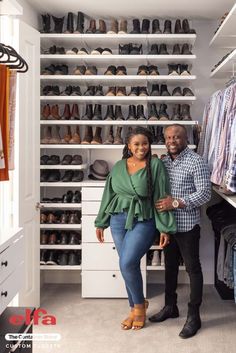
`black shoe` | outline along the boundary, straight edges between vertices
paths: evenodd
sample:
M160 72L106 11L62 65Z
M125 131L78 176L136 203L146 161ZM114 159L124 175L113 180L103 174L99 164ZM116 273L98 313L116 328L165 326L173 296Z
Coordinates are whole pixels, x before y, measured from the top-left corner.
M67 19L67 28L65 32L66 33L74 33L74 16L72 12L68 12Z
M41 15L43 24L43 27L41 32L44 33L50 33L51 29L51 16L48 14L44 14L46 15Z
M47 265L57 265L57 252L55 251L50 251L48 257L47 261L46 262Z
M72 178L72 182L81 182L84 178L84 174L82 170L76 170L75 169L74 174Z
M47 162L47 165L55 165L60 164L60 157L57 155L51 155Z
M54 23L54 31L52 32L57 33L62 33L64 18L65 17L59 18L58 18L54 16L52 16Z
M64 266L68 265L68 254L65 252L60 252L59 256L58 257L58 264Z
M71 170L67 170L61 180L63 182L71 182L74 174L75 173Z
M47 182L59 182L60 180L61 174L60 176L60 171L58 170L50 170L50 172L49 176L47 180Z
M80 203L81 201L81 193L78 189L76 192L75 190L74 196L73 194L72 201L70 202L75 203Z
M158 45L157 44L153 44L152 43L151 48L149 52L150 55L158 55L159 54Z
M150 33L149 29L150 25L150 20L146 19L143 19L142 24L141 33L144 34L148 34Z
M80 265L81 263L81 257L78 251L73 251L69 253L69 256L68 265L72 266L76 265Z
M140 34L141 32L140 24L140 20L138 19L133 19L133 30L129 33L134 34Z
M130 53L130 45L128 44L120 45L119 43L119 54L122 55L129 55Z
M77 19L77 24L76 28L75 33L84 33L84 14L82 12L78 12Z
M48 161L50 158L48 155L42 155L40 158L40 164L42 165L46 165Z
M201 327L201 321L199 313L198 309L196 312L190 314L189 312L185 323L183 328L179 334L180 337L184 339L194 336Z
M162 322L169 318L175 318L179 317L179 311L177 305L166 305L161 311L156 314L155 314L149 318L149 321L154 322Z
M152 33L155 34L160 34L162 33L160 29L160 24L158 19L154 19L152 22Z

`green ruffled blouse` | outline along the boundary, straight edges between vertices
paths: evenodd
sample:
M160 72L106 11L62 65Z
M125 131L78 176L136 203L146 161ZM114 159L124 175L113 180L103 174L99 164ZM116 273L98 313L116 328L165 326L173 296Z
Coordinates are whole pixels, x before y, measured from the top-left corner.
M127 217L125 229L129 230L132 229L134 217L137 217L139 221L147 220L151 218L155 217L156 228L161 232L172 234L176 232L177 230L175 219L173 213L169 211L159 213L155 208L154 202L170 194L169 187L169 182L166 170L162 161L157 158L152 158L151 163L151 167L153 183L153 188L154 192L153 197L153 201L150 201L147 196L147 173L146 168L142 168L133 174L129 175L126 164L128 160L124 159L119 161L115 164L107 178L100 207L99 212L95 221L95 227L100 228L105 228L109 227L110 221L110 216L114 214L126 211L127 213Z

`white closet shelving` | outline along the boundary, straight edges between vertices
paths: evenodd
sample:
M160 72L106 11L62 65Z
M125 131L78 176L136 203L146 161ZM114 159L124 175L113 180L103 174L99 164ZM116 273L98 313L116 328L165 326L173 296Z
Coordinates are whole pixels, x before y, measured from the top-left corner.
M214 185L213 189L214 191L229 203L236 208L236 195L227 195L222 192L216 187Z
M227 79L231 77L233 74L236 68L236 49L234 49L222 62L221 64L220 64L211 72L210 77L213 78L223 78Z

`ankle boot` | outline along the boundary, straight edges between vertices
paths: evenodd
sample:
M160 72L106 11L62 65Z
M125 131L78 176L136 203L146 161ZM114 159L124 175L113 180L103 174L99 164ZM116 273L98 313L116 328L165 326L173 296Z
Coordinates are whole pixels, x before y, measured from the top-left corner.
M134 19L133 22L133 30L129 33L134 34L139 34L141 33L140 24L140 20L138 19Z
M161 86L160 93L161 96L170 96L170 94L167 88L167 85L166 84L162 84Z
M131 87L131 89L129 95L130 96L138 96L139 94L139 87Z
M90 144L93 138L93 133L92 128L91 126L87 126L86 124L85 128L85 132L84 137L81 143L82 144Z
M148 34L151 32L149 31L150 25L150 20L146 19L143 19L142 23L142 27L141 32L143 34Z
M106 33L109 34L117 34L118 32L118 21L116 19L112 19L111 22L111 29Z
M182 49L181 54L184 55L192 55L192 51L191 53L190 48L188 43L184 43L182 47Z
M158 55L159 54L158 45L157 44L153 44L152 43L151 48L149 52L150 55Z
M99 104L95 104L94 112L92 120L102 120L101 105Z
M80 134L79 126L76 126L76 130L74 134L73 134L71 139L69 141L70 144L79 144L81 143L81 139Z
M121 20L120 23L120 28L118 34L126 34L127 32L127 20Z
M164 43L160 44L159 50L159 54L162 55L166 55L170 54L168 53L166 44L162 44Z
M62 142L60 134L60 127L58 126L54 126L53 124L52 129L52 137L49 143L56 144L60 144Z
M181 76L186 76L191 75L190 71L188 69L188 65L186 64L181 64L177 65L179 66L179 71Z
M183 34L184 32L184 30L182 28L180 19L177 19L175 23L174 33L177 34Z
M82 12L78 12L77 17L77 24L75 33L80 33L80 34L84 33L84 14Z
M136 112L136 108L135 105L129 105L129 111L128 116L126 120L137 120Z
M104 144L113 144L114 140L113 131L113 127L111 126L107 126L106 129L105 135L105 139L103 143Z
M74 16L72 12L68 12L67 21L67 28L65 32L66 33L74 33Z
M146 118L144 114L144 109L143 105L138 105L137 108L137 120L146 120Z
M116 134L114 140L114 144L119 145L119 144L123 144L123 140L121 136L122 128L121 126L117 126Z
M148 110L148 120L158 120L159 118L159 116L156 108L156 104L152 103L154 104L149 105Z
M157 126L157 133L156 135L157 145L164 145L165 143L164 135L163 132L163 128L161 126Z
M69 120L71 116L70 110L70 106L69 104L65 104L63 115L61 117L62 120Z
M162 104L160 105L159 114L159 120L162 120L166 121L164 120L169 120L169 114L168 116L166 109L167 111L167 106L166 104Z
M194 94L190 88L186 87L184 88L183 89L183 96L194 96Z
M179 335L181 338L186 339L191 337L194 336L201 327L201 320L199 311L199 307L191 307L189 303L188 305L188 310L187 319L182 330L181 331Z
M64 17L60 18L58 18L54 16L52 16L54 23L54 33L62 33L63 25L64 21Z
M47 118L50 120L60 120L61 118L61 116L59 114L59 108L57 104L55 105L53 105L51 109L51 113L49 117Z
M120 105L116 105L115 108L115 120L124 120L124 117L122 113L122 109Z
M51 16L48 14L44 14L46 15L41 15L43 24L42 33L50 33L51 29Z
M167 34L171 34L172 33L171 26L171 21L169 20L165 20L164 25L164 32L162 33Z
M174 87L172 94L172 96L182 96L181 88L179 86L175 88Z
M105 120L115 120L114 112L113 109L113 105L108 105L107 107L107 111L105 116L104 119Z
M152 33L155 34L161 34L162 32L160 29L160 24L158 19L154 19L152 22Z
M123 66L118 66L116 71L116 75L127 75L127 71L125 66L121 65Z
M94 32L98 34L102 34L106 33L106 24L104 20L100 19L99 20L99 28Z
M138 87L139 89L139 96L148 96L147 87Z
M42 120L47 120L50 115L50 106L51 105L47 104L43 106L41 117Z
M67 143L65 144L69 143L69 142L72 138L71 128L70 126L66 126L65 128L66 132L62 140L60 141L63 143Z
M96 32L96 20L92 19L91 18L89 27L86 31L86 33L91 33L91 34Z
M179 75L179 71L178 68L179 68L178 64L168 64L168 75Z
M181 113L180 113L182 121L183 120L192 120L192 119L190 115L190 105L188 104L183 104L181 108Z
M151 75L159 75L158 67L155 65L150 65L148 68L148 74Z
M89 86L87 90L85 91L84 96L94 96L95 94L95 86Z
M41 142L42 144L46 144L50 143L50 142L52 138L52 127L50 126L43 126L42 131L41 138Z
M91 144L102 144L102 139L101 134L102 128L100 127L96 127L95 133L91 142Z
M158 84L154 84L152 85L152 89L150 95L151 96L159 96L160 95L159 86Z
M187 19L185 19L182 21L182 25L184 33L193 34L197 33L196 32L194 29L190 29L189 23Z
M118 87L116 92L116 96L126 96L127 95L126 92L126 87Z
M100 85L96 87L95 96L104 96L103 89L104 88Z
M81 120L92 120L93 116L93 108L92 104L87 104L86 106L86 110L85 114L81 117Z
M171 118L171 120L177 121L181 120L180 115L180 104L175 104L173 107L173 114Z
M106 95L107 96L116 96L116 87L109 87L107 92Z
M173 50L172 55L180 55L181 53L180 49L180 45L179 44L175 44L173 47Z
M114 65L110 65L110 67L109 65L106 71L105 71L104 75L116 75L116 67Z
M80 118L78 104L73 104L72 109L71 115L70 119L73 120L80 120Z

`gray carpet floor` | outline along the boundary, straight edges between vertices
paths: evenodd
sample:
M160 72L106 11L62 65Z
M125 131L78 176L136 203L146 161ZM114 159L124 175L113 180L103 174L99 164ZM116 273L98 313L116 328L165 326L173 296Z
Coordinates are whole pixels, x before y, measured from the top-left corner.
M41 342L34 343L33 353L121 353L236 353L236 304L232 301L223 301L219 296L213 286L204 286L204 300L201 308L202 328L195 336L187 340L180 339L178 335L186 319L188 296L188 285L182 285L178 287L180 317L176 319L171 319L159 324L153 324L147 321L145 328L139 331L124 331L120 329L120 323L125 317L128 312L128 304L126 299L81 299L81 289L79 285L46 285L42 290L41 307L47 309L48 313L57 317L57 326L46 326L40 325L34 327L34 333L57 333L61 334L61 340L56 343ZM148 298L150 302L148 312L149 316L161 309L164 302L163 285L150 285L148 289Z

